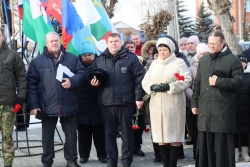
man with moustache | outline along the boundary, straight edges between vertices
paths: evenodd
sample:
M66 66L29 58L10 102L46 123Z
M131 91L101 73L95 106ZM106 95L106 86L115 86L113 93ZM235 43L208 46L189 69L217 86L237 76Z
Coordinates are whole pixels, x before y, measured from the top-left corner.
M60 38L58 33L54 32L49 32L46 36L46 45L44 48L44 52L31 61L29 70L27 76L27 97L29 106L31 110L31 114L35 115L41 119L42 119L42 138L43 154L41 158L44 167L52 167L54 156L55 158L54 145L54 135L57 122L59 116L63 132L65 133L64 156L67 161L66 167L80 167L77 163L77 114L78 110L77 89L83 82L86 78L85 69L82 65L78 57L66 51L64 47L60 43ZM75 75L69 78L63 78L63 82L58 81L56 78L58 65L60 64L67 67Z
M234 133L236 132L236 92L243 84L244 75L241 63L237 56L233 55L228 46L226 45L224 36L221 31L215 31L210 34L208 41L208 44L210 48L210 53L203 56L199 61L191 104L193 114L198 114L198 134L196 158L196 167L235 167Z

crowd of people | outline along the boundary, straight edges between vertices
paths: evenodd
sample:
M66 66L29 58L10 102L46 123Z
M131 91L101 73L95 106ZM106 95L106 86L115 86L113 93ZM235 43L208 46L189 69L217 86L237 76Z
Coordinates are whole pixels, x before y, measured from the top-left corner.
M8 48L1 30L0 35L0 88L1 92L0 101L0 127L2 135L2 150L5 167L11 167L14 157L14 145L12 137L13 128L15 121L14 105L18 104L22 105L26 102L31 114L42 120L42 139L43 153L41 159L43 167L51 167L55 156L54 147L54 135L58 117L65 135L64 156L67 162L66 167L80 167L77 161L79 155L80 163L88 163L93 139L99 163L107 163L107 167L117 167L118 159L117 134L119 133L122 141L121 156L122 167L130 167L133 161L133 155L140 156L145 156L143 149L143 132L148 125L152 129L152 145L155 154L154 163L162 163L164 167L176 167L178 159L184 158L183 144L193 144L193 157L196 161L196 167L235 167L235 163L241 159L245 161L250 161L248 150L249 143L250 117L249 109L250 91L249 81L250 65L248 66L250 59L250 49L237 56L233 55L225 40L223 33L216 30L209 35L208 43L200 43L199 38L195 35L177 40L168 35L142 43L139 34L132 34L132 40L123 43L119 34L115 33L110 34L107 40L107 48L99 57L91 41L84 41L78 56L69 53L60 43L60 35L52 31L46 35L46 43L43 53L32 60L26 74L25 67L18 53ZM72 76L63 74L61 81L57 69L62 66L72 72Z

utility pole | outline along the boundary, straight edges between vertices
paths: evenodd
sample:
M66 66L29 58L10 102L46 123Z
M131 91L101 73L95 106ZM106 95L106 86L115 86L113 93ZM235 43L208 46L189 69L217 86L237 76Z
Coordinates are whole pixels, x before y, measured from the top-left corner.
M168 35L172 36L173 37L177 40L179 40L180 37L179 32L178 14L177 13L177 5L176 0L168 0L167 3L167 7L168 11L173 17L167 29L168 31Z

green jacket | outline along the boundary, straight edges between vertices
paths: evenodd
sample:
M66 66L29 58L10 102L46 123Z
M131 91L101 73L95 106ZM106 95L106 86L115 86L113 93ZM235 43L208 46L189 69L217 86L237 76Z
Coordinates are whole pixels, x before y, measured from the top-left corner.
M198 108L198 130L201 131L223 133L232 133L236 132L236 92L243 84L244 74L240 60L234 55L232 53L228 47L224 47L222 51L216 55L208 54L202 57L199 62L197 73L195 81L194 90L191 103L191 108ZM218 77L215 86L209 86L209 77L216 73Z
M26 96L26 73L24 64L21 58L18 54L18 53L8 48L7 44L3 41L1 49L0 47L0 105L14 105L16 96L18 99L25 100Z

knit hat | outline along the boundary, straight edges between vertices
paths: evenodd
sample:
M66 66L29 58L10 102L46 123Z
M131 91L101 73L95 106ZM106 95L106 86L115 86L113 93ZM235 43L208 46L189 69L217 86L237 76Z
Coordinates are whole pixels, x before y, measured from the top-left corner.
M247 61L247 57L243 54L239 54L241 55L237 55L241 62L249 63Z
M176 50L175 45L174 43L173 43L171 39L164 37L158 39L156 45L158 50L158 46L161 44L163 44L167 45L167 46L170 50L171 53L175 52L175 48Z
M194 36L190 36L187 40L187 43L192 42L196 44L197 45L198 45L200 41L199 40L198 36L192 35Z
M155 54L158 54L158 52L157 48L154 48L152 54L153 58Z
M196 53L194 57L195 60L198 61L199 61L198 58L201 54L205 52L209 52L210 51L208 46L206 45L208 44L203 43L199 43L196 48Z
M179 40L178 44L179 42L179 46L182 44L187 44L187 42L188 38L184 37L183 37Z
M89 54L87 53L92 54L94 54L95 56L96 52L95 48L94 48L92 43L88 40L84 40L82 43L79 54L80 55Z

